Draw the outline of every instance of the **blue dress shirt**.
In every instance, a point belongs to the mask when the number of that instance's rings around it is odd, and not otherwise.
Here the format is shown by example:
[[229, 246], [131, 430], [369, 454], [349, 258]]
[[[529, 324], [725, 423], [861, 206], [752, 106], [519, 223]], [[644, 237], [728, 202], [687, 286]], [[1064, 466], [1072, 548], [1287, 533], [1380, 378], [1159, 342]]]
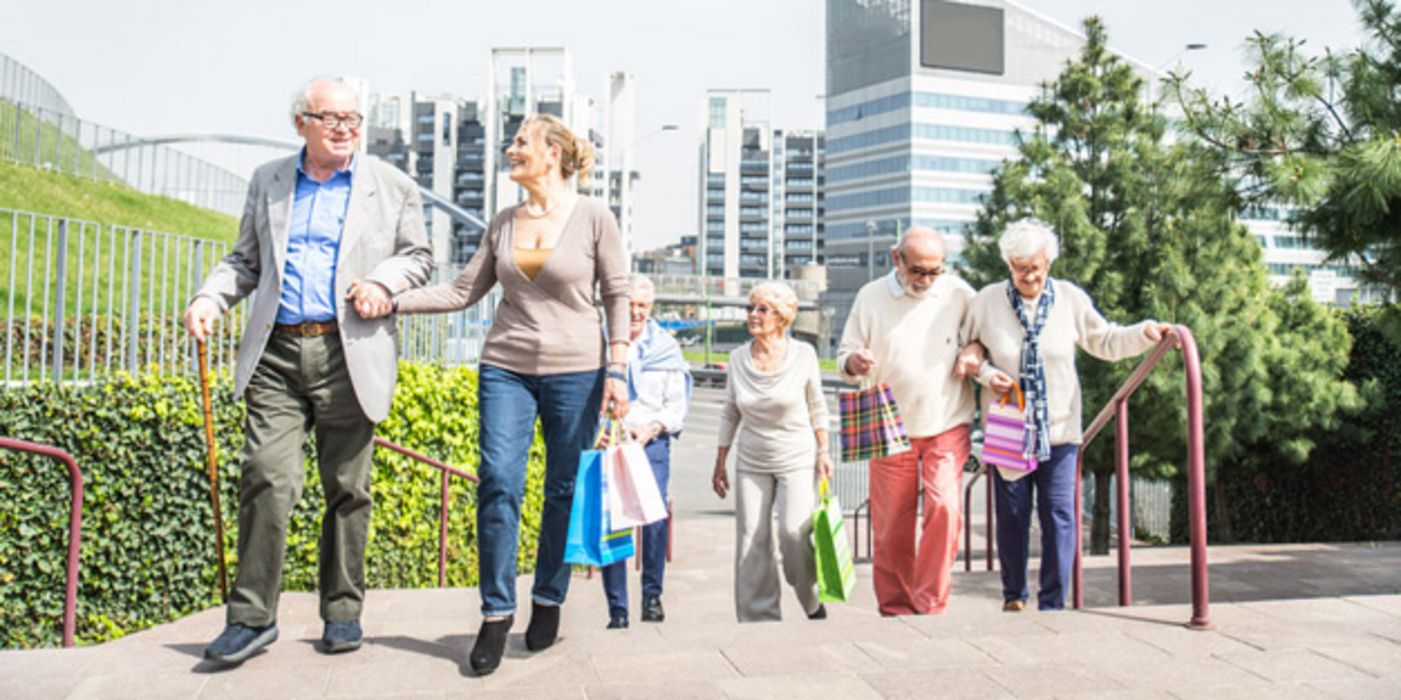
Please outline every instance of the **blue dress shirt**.
[[304, 169], [304, 150], [297, 169], [295, 193], [290, 214], [288, 239], [281, 297], [276, 322], [282, 324], [331, 321], [337, 318], [337, 305], [334, 297], [336, 266], [356, 162], [354, 156], [347, 169], [337, 171], [323, 183], [311, 178]]

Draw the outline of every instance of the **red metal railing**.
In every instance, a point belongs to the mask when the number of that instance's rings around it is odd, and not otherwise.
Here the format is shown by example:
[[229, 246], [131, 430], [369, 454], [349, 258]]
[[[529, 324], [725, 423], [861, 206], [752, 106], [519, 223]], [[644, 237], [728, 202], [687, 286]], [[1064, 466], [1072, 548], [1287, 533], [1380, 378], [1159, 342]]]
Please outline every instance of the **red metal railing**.
[[441, 473], [440, 529], [439, 536], [439, 587], [446, 587], [449, 486], [451, 477], [456, 476], [475, 484], [479, 483], [479, 479], [474, 475], [406, 447], [402, 446], [379, 437], [374, 437], [374, 444], [398, 453], [438, 469]]
[[[1085, 451], [1113, 417], [1116, 425], [1116, 494], [1117, 500], [1119, 605], [1132, 606], [1132, 590], [1130, 544], [1132, 537], [1130, 520], [1129, 475], [1128, 400], [1162, 359], [1174, 349], [1182, 350], [1186, 385], [1188, 458], [1187, 481], [1190, 523], [1192, 618], [1186, 625], [1193, 629], [1210, 629], [1207, 559], [1207, 535], [1205, 489], [1204, 440], [1200, 360], [1194, 337], [1186, 326], [1177, 325], [1138, 366], [1083, 433], [1077, 462], [1075, 500], [1077, 550], [1073, 574], [1073, 604], [1076, 609], [1083, 607], [1083, 567], [1081, 547], [1082, 499], [1081, 478]], [[987, 484], [987, 570], [993, 570], [993, 502], [992, 485], [990, 477]], [[965, 489], [965, 514], [971, 511], [971, 492], [978, 479], [988, 473], [985, 465], [972, 475]], [[965, 526], [964, 571], [971, 571], [971, 529]]]
[[56, 447], [9, 438], [0, 437], [0, 448], [45, 456], [61, 462], [67, 467], [70, 479], [71, 501], [63, 631], [63, 647], [73, 647], [76, 623], [76, 610], [80, 556], [84, 491], [82, 473], [73, 457], [65, 451]]

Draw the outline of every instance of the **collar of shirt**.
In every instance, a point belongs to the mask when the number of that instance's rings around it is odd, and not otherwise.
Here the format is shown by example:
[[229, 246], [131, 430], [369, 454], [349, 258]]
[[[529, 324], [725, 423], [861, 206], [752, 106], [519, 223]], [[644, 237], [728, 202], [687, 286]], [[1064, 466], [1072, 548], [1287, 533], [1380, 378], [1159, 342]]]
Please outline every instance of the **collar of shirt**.
[[[326, 182], [331, 182], [341, 178], [349, 179], [353, 179], [358, 163], [358, 153], [353, 154], [349, 163], [346, 168], [334, 171], [332, 175]], [[316, 182], [305, 169], [306, 148], [304, 145], [299, 153], [297, 165], [297, 173], [298, 177], [303, 177]]]
[[896, 271], [892, 270], [887, 276], [887, 286], [893, 297], [898, 298], [905, 296], [907, 292], [900, 281]]

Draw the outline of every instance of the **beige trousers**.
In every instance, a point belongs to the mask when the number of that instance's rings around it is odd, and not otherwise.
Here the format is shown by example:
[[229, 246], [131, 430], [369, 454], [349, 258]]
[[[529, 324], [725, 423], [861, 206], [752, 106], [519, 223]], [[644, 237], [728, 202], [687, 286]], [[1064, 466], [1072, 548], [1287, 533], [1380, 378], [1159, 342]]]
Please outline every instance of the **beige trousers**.
[[811, 520], [815, 507], [814, 468], [802, 468], [778, 473], [735, 471], [736, 521], [735, 599], [737, 617], [740, 622], [781, 620], [779, 565], [775, 558], [774, 527], [776, 513], [778, 549], [782, 560], [783, 578], [794, 590], [804, 612], [811, 615], [820, 605], [817, 591]]

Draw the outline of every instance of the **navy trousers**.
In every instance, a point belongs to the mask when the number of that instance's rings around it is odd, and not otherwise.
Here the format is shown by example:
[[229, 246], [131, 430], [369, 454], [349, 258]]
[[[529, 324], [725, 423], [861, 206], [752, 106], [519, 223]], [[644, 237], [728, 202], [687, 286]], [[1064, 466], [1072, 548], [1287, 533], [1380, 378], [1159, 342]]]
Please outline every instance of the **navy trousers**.
[[1014, 481], [1005, 480], [994, 468], [996, 512], [996, 536], [1003, 589], [1004, 601], [1027, 600], [1029, 596], [1027, 578], [1031, 513], [1034, 498], [1042, 534], [1038, 607], [1042, 610], [1063, 610], [1070, 585], [1077, 544], [1074, 507], [1075, 473], [1078, 451], [1078, 444], [1053, 445], [1050, 459], [1029, 475]]

